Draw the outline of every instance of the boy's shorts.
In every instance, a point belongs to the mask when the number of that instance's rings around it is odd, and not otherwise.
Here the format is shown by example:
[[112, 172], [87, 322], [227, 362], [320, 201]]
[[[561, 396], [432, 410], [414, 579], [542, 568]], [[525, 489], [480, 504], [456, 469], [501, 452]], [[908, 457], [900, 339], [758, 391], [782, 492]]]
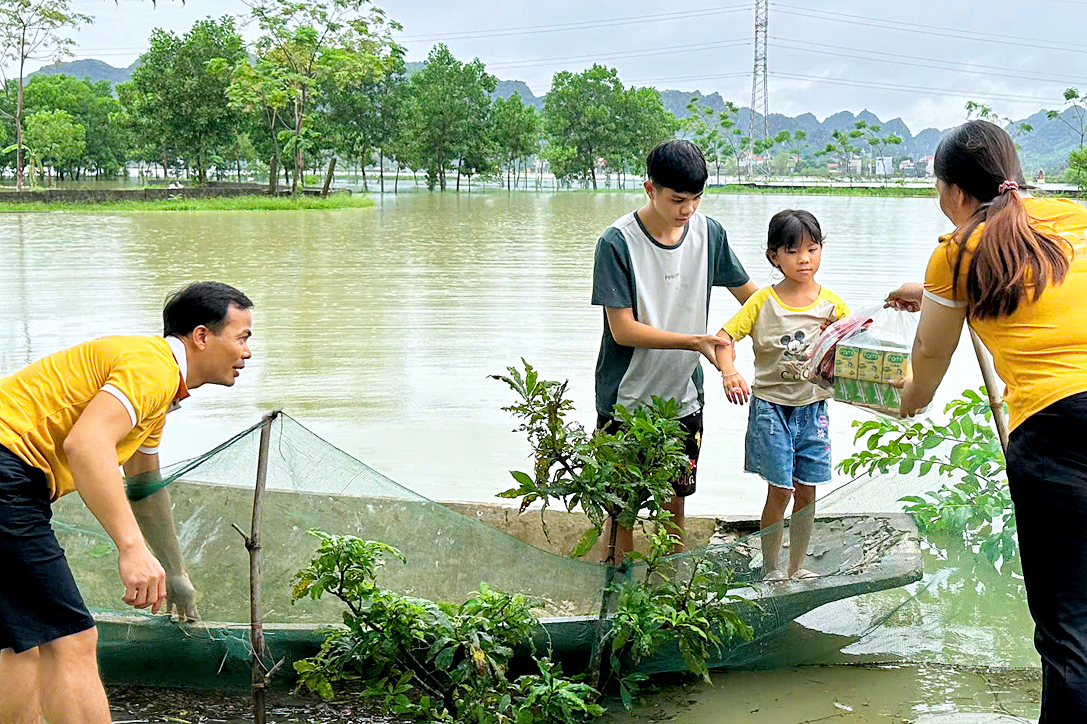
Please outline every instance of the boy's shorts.
[[57, 639], [93, 628], [95, 623], [84, 604], [61, 548], [50, 525], [51, 513], [48, 484], [42, 471], [30, 466], [4, 447], [0, 447], [0, 650], [9, 648], [18, 654]]
[[760, 474], [771, 485], [792, 490], [795, 482], [808, 485], [830, 482], [832, 477], [831, 448], [827, 400], [823, 400], [801, 406], [792, 407], [769, 402], [756, 397], [751, 397], [745, 451], [745, 472]]
[[[680, 426], [685, 432], [684, 451], [689, 460], [689, 468], [681, 474], [679, 478], [673, 482], [673, 489], [676, 497], [686, 497], [692, 495], [696, 489], [696, 481], [697, 467], [703, 431], [703, 418], [702, 409], [679, 419]], [[597, 429], [602, 430], [609, 434], [617, 434], [622, 424], [613, 418], [598, 414], [597, 423]]]

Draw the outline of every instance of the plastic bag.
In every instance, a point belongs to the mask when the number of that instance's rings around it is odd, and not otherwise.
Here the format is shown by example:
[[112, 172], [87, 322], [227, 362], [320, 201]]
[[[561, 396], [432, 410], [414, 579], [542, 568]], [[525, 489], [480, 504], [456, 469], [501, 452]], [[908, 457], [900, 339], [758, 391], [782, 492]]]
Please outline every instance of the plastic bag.
[[883, 307], [870, 307], [834, 323], [823, 332], [812, 349], [808, 380], [825, 389], [833, 389], [835, 399], [856, 406], [895, 416], [900, 410], [900, 390], [889, 384], [911, 376], [910, 357], [918, 323], [916, 314]]

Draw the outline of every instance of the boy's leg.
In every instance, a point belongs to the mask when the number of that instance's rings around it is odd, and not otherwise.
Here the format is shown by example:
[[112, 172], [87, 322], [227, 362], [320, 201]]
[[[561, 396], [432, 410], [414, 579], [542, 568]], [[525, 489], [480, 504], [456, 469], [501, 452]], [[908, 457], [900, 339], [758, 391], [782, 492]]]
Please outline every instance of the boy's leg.
[[763, 575], [764, 579], [777, 570], [782, 537], [784, 514], [793, 493], [791, 489], [782, 487], [772, 484], [768, 484], [767, 497], [760, 521], [760, 537], [763, 556]]
[[4, 682], [0, 689], [0, 724], [41, 724], [41, 713], [39, 689], [39, 657], [37, 648], [18, 654], [9, 648], [0, 651], [0, 682]]
[[790, 578], [799, 570], [803, 568], [809, 543], [811, 538], [815, 513], [816, 486], [794, 481], [793, 509], [789, 524], [790, 538], [790, 559], [788, 574]]
[[703, 418], [702, 409], [683, 418], [679, 422], [685, 434], [684, 441], [684, 450], [688, 460], [688, 469], [683, 472], [673, 485], [675, 493], [663, 507], [672, 515], [671, 521], [678, 529], [677, 533], [680, 537], [680, 542], [676, 549], [676, 553], [685, 550], [685, 499], [696, 491], [698, 461], [700, 454], [703, 429]]

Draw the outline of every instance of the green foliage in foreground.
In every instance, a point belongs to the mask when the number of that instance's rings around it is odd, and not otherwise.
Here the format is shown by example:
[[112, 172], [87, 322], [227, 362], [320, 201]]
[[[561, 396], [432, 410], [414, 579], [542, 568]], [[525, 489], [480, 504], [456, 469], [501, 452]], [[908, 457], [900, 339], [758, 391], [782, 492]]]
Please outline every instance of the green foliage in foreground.
[[983, 387], [977, 391], [967, 390], [944, 409], [951, 417], [946, 424], [938, 424], [927, 418], [921, 421], [882, 419], [853, 422], [857, 430], [854, 441], [863, 442], [862, 449], [839, 463], [837, 468], [852, 476], [894, 472], [900, 475], [928, 476], [932, 474], [948, 481], [920, 496], [904, 496], [901, 500], [915, 520], [922, 535], [932, 543], [975, 551], [991, 564], [1008, 561], [1017, 555], [1016, 522], [1007, 483], [1005, 456], [999, 440], [991, 425], [992, 413]]
[[56, 211], [93, 214], [98, 213], [165, 211], [278, 211], [368, 208], [373, 206], [373, 201], [363, 196], [351, 195], [336, 195], [325, 197], [301, 196], [296, 200], [289, 197], [275, 197], [259, 195], [231, 197], [189, 198], [178, 197], [162, 200], [140, 200], [93, 203], [58, 202], [52, 203], [5, 203], [4, 196], [0, 193], [0, 212], [45, 212]]
[[321, 543], [311, 563], [296, 575], [292, 600], [333, 595], [345, 603], [344, 627], [330, 632], [317, 656], [294, 663], [299, 676], [298, 687], [330, 699], [334, 694], [333, 686], [359, 684], [363, 695], [381, 701], [387, 713], [437, 722], [484, 724], [572, 724], [603, 715], [605, 709], [597, 703], [598, 692], [587, 684], [562, 677], [561, 669], [548, 658], [533, 657], [537, 672], [512, 678], [507, 673], [516, 648], [532, 646], [532, 632], [538, 623], [525, 596], [496, 591], [483, 584], [461, 604], [434, 603], [381, 589], [375, 579], [387, 556], [406, 563], [400, 551], [383, 543], [309, 530]]

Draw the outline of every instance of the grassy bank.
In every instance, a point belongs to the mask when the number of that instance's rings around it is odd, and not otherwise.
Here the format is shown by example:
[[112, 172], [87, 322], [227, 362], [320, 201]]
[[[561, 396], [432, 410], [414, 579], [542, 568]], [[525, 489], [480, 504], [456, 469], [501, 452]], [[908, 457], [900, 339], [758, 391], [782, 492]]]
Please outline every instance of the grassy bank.
[[891, 186], [882, 187], [864, 186], [845, 187], [833, 186], [769, 186], [738, 184], [728, 184], [720, 186], [714, 186], [707, 189], [707, 193], [716, 194], [767, 194], [790, 195], [836, 196], [928, 198], [935, 197], [936, 193], [934, 187], [913, 187]]
[[148, 201], [140, 200], [87, 203], [60, 202], [54, 203], [7, 203], [0, 193], [0, 213], [11, 212], [55, 212], [98, 213], [168, 211], [283, 211], [306, 210], [351, 209], [372, 207], [374, 202], [362, 195], [337, 195], [326, 197], [301, 196], [296, 201], [288, 197], [252, 196], [193, 198], [178, 198]]

